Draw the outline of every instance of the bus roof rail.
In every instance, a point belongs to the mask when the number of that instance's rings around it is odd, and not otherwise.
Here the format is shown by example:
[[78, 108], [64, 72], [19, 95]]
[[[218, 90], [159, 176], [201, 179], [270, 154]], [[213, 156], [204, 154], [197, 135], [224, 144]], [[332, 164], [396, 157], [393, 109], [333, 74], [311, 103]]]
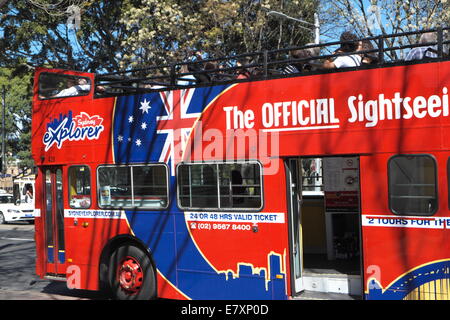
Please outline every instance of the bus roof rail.
[[[381, 67], [405, 62], [405, 50], [426, 46], [433, 47], [436, 55], [436, 59], [449, 59], [450, 27], [439, 27], [439, 28], [390, 34], [355, 39], [362, 45], [363, 41], [369, 46], [350, 53], [335, 52], [344, 43], [339, 41], [270, 50], [259, 51], [223, 57], [203, 59], [198, 59], [194, 61], [183, 61], [164, 65], [133, 69], [95, 75], [96, 86], [102, 86], [107, 89], [95, 95], [97, 97], [114, 96], [139, 92], [156, 91], [222, 84], [226, 84], [244, 81], [260, 80], [301, 75], [334, 72], [339, 70], [325, 70], [321, 67], [324, 59], [330, 59], [345, 55], [356, 54], [370, 56], [374, 62], [366, 68]], [[419, 43], [419, 37], [427, 33], [436, 33], [436, 41]], [[288, 66], [293, 64], [309, 67], [288, 74], [283, 70]], [[299, 52], [309, 50], [308, 54], [298, 57], [291, 54], [295, 51]]]

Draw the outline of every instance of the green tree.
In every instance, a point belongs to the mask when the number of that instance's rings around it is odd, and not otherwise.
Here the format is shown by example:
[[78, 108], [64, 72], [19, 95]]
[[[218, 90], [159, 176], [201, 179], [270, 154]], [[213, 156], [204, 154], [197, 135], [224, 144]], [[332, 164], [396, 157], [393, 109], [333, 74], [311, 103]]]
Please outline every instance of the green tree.
[[163, 64], [186, 59], [192, 52], [198, 50], [206, 52], [210, 57], [216, 57], [291, 46], [297, 46], [313, 41], [312, 33], [299, 28], [297, 22], [293, 21], [275, 19], [267, 15], [267, 11], [274, 10], [279, 11], [291, 16], [314, 23], [313, 15], [317, 6], [317, 1], [311, 0], [302, 1], [286, 0], [262, 0], [258, 1], [246, 0], [198, 0], [194, 1], [170, 0], [143, 0], [137, 5], [124, 10], [120, 23], [125, 24], [130, 34], [124, 41], [123, 45], [126, 50], [122, 58], [122, 66], [138, 66]]
[[184, 59], [194, 50], [202, 50], [215, 57], [290, 46], [297, 46], [313, 41], [312, 33], [300, 28], [297, 22], [290, 20], [282, 20], [266, 15], [268, 11], [275, 10], [305, 21], [314, 22], [313, 15], [317, 8], [319, 0], [197, 0], [190, 1], [178, 0], [129, 0], [107, 1], [79, 1], [81, 8], [81, 27], [73, 31], [66, 24], [67, 17], [61, 8], [57, 13], [37, 7], [31, 3], [53, 3], [49, 1], [35, 1], [8, 1], [0, 7], [0, 45], [3, 49], [0, 53], [0, 66], [16, 66], [23, 63], [39, 66], [45, 65], [85, 71], [113, 71], [134, 66], [146, 66], [172, 62]]
[[[32, 87], [31, 83], [32, 77], [32, 73], [22, 73], [19, 75], [15, 75], [12, 69], [0, 68], [0, 91], [2, 96], [4, 87], [5, 89], [5, 151], [6, 155], [12, 154], [12, 157], [7, 157], [7, 162], [19, 160], [19, 168], [24, 169], [33, 167], [33, 161], [31, 157], [31, 152], [30, 148], [31, 142], [31, 97]], [[3, 110], [3, 106], [1, 106], [0, 115], [0, 124]]]
[[[422, 30], [431, 29], [448, 24], [450, 17], [449, 4], [447, 0], [373, 0], [369, 1], [353, 0], [336, 0], [332, 1], [320, 1], [320, 15], [325, 36], [324, 38], [328, 40], [334, 40], [339, 38], [339, 33], [345, 30], [351, 30], [360, 37], [368, 37]], [[391, 47], [412, 44], [418, 42], [418, 36], [408, 36], [385, 39], [385, 47]], [[404, 58], [405, 50], [396, 50], [387, 55], [394, 59]]]
[[119, 67], [120, 54], [123, 52], [122, 43], [129, 35], [124, 26], [118, 22], [123, 10], [140, 1], [128, 0], [120, 0], [116, 1], [82, 1], [80, 28], [75, 30], [69, 28], [66, 24], [67, 15], [55, 15], [32, 5], [30, 1], [8, 1], [0, 10], [0, 45], [3, 49], [0, 54], [0, 66], [16, 67], [19, 63], [27, 63], [36, 66], [48, 66], [95, 72], [102, 69], [113, 71]]
[[6, 117], [6, 125], [7, 139], [6, 152], [20, 161], [19, 166], [23, 168], [30, 168], [34, 164], [31, 155], [31, 104], [32, 90], [31, 86], [32, 70], [34, 66], [45, 66], [95, 72], [100, 71], [116, 71], [119, 67], [120, 55], [123, 51], [122, 42], [129, 34], [118, 21], [123, 9], [137, 2], [132, 0], [121, 0], [117, 1], [83, 1], [82, 12], [82, 19], [79, 30], [70, 30], [66, 24], [67, 16], [50, 14], [44, 10], [33, 5], [28, 1], [1, 1], [0, 6], [0, 67], [0, 85], [5, 85], [7, 90], [6, 101], [7, 108]]
[[211, 57], [216, 57], [304, 44], [312, 41], [312, 33], [299, 28], [297, 22], [277, 19], [267, 15], [268, 10], [276, 10], [293, 17], [312, 22], [318, 0], [171, 0], [78, 1], [81, 7], [81, 25], [75, 31], [66, 25], [67, 17], [60, 8], [59, 14], [31, 5], [38, 3], [56, 3], [52, 1], [0, 1], [0, 69], [0, 81], [7, 86], [7, 112], [8, 151], [21, 160], [21, 166], [31, 166], [30, 150], [31, 104], [30, 70], [35, 66], [44, 66], [100, 73], [133, 67], [152, 66], [184, 60], [194, 51], [200, 50], [205, 52]]

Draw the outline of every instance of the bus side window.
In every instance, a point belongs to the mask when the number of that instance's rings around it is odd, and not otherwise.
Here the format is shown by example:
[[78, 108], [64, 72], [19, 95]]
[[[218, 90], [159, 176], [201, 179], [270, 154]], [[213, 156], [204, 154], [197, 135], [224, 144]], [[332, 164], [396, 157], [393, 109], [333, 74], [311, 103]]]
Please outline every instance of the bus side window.
[[433, 157], [429, 155], [396, 155], [389, 160], [388, 167], [389, 195], [389, 206], [393, 213], [400, 215], [416, 215], [429, 216], [434, 214], [437, 210], [438, 203], [437, 194], [436, 169], [436, 163]]
[[69, 203], [71, 208], [81, 208], [85, 209], [91, 207], [91, 190], [90, 171], [87, 166], [71, 166], [68, 171], [69, 177]]
[[168, 193], [168, 171], [166, 166], [162, 164], [151, 164], [153, 165], [139, 166], [132, 166], [133, 182], [133, 206], [143, 208], [153, 208], [158, 209], [167, 208], [169, 196]]
[[136, 208], [160, 210], [168, 207], [169, 190], [168, 187], [168, 169], [166, 165], [161, 163], [126, 166], [116, 166], [110, 165], [100, 166], [97, 171], [98, 185], [98, 192], [99, 206], [103, 208]]
[[221, 208], [227, 208], [260, 209], [262, 206], [262, 191], [260, 167], [257, 163], [243, 164], [235, 163], [237, 164], [225, 164], [219, 165], [220, 191], [220, 198]]
[[58, 98], [76, 96], [88, 95], [90, 91], [91, 87], [91, 81], [89, 78], [72, 75], [61, 74], [53, 73], [41, 73], [39, 79], [39, 98], [41, 99]]
[[247, 209], [254, 210], [260, 210], [262, 207], [262, 178], [261, 168], [258, 163], [236, 163], [188, 164], [180, 164], [177, 168], [178, 190], [178, 201], [180, 208], [187, 209], [204, 209], [237, 210]]
[[209, 208], [213, 209], [218, 208], [217, 167], [215, 164], [183, 164], [178, 167], [178, 183], [179, 189], [178, 198], [180, 207], [187, 208]]

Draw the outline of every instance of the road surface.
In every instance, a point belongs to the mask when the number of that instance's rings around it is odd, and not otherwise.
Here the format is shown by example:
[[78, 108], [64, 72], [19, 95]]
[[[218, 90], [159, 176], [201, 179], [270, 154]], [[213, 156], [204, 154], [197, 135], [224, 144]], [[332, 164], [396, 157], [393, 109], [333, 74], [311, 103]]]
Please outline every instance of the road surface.
[[103, 300], [107, 297], [97, 292], [93, 292], [85, 290], [72, 290], [67, 288], [65, 282], [60, 282], [41, 279], [35, 275], [35, 261], [36, 255], [34, 237], [34, 226], [27, 223], [0, 224], [0, 300]]

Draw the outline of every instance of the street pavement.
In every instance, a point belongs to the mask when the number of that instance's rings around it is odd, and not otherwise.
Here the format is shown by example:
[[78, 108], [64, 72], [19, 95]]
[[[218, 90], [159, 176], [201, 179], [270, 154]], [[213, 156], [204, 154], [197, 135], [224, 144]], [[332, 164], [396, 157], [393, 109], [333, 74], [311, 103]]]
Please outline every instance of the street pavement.
[[106, 298], [101, 293], [84, 290], [76, 290], [68, 289], [64, 282], [51, 281], [39, 278], [35, 273], [35, 257], [36, 259], [34, 236], [34, 226], [26, 223], [0, 224], [0, 300], [102, 300]]

